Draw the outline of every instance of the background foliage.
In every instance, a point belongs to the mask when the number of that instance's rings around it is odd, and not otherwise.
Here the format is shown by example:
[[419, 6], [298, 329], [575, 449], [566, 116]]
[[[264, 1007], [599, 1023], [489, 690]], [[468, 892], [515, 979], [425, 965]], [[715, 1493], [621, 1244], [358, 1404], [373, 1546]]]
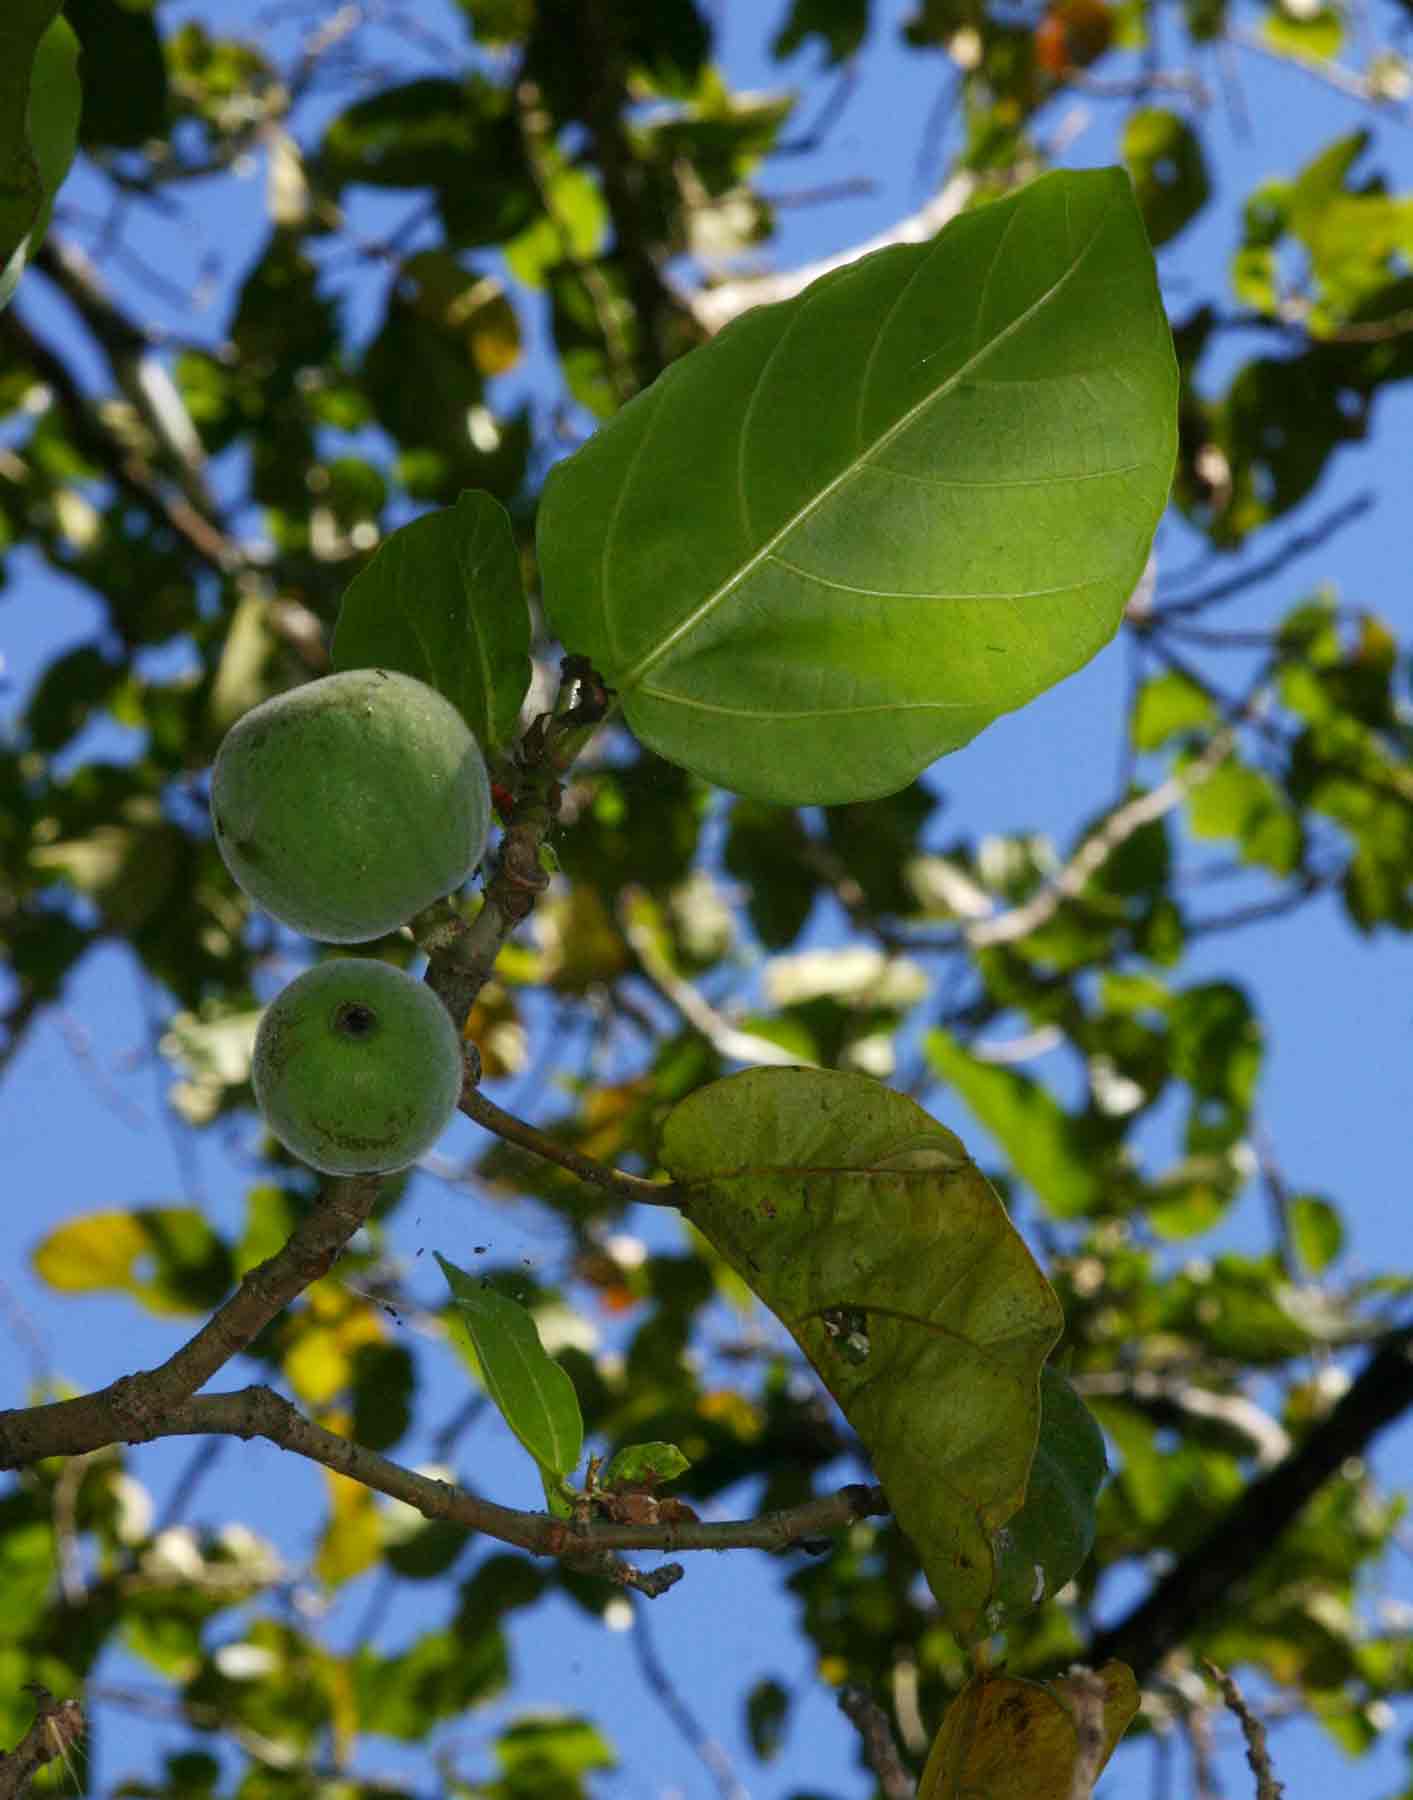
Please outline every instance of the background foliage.
[[[1121, 1654], [1146, 1686], [1145, 1710], [1110, 1779], [1126, 1794], [1179, 1736], [1201, 1781], [1214, 1701], [1202, 1658], [1238, 1669], [1272, 1716], [1308, 1716], [1355, 1757], [1390, 1729], [1413, 1681], [1408, 1611], [1383, 1606], [1403, 1508], [1363, 1454], [1410, 1401], [1407, 1257], [1348, 1256], [1351, 1194], [1308, 1192], [1262, 1123], [1270, 1046], [1249, 949], [1279, 918], [1309, 909], [1392, 956], [1413, 923], [1413, 824], [1406, 565], [1376, 594], [1340, 594], [1321, 578], [1327, 543], [1369, 508], [1322, 509], [1319, 489], [1362, 444], [1392, 506], [1402, 504], [1408, 462], [1377, 462], [1387, 396], [1413, 372], [1413, 198], [1386, 173], [1406, 144], [1409, 10], [1194, 0], [870, 7], [865, 0], [800, 0], [768, 10], [792, 90], [733, 87], [713, 53], [720, 17], [691, 1], [472, 0], [415, 8], [290, 6], [254, 22], [220, 7], [67, 0], [85, 90], [76, 172], [0, 326], [0, 520], [10, 609], [30, 607], [39, 562], [88, 599], [93, 625], [14, 696], [0, 752], [3, 1063], [20, 1058], [94, 952], [119, 948], [139, 971], [181, 1138], [213, 1132], [260, 1151], [235, 1212], [125, 1190], [54, 1195], [33, 1273], [59, 1295], [114, 1294], [184, 1334], [311, 1209], [317, 1184], [257, 1134], [247, 1076], [254, 1017], [299, 948], [231, 888], [206, 826], [205, 775], [227, 726], [258, 699], [325, 669], [337, 601], [389, 528], [474, 486], [506, 502], [531, 584], [534, 504], [549, 464], [724, 319], [764, 296], [790, 212], [807, 188], [871, 56], [930, 69], [937, 103], [854, 160], [919, 158], [918, 234], [1064, 159], [1079, 106], [1128, 162], [1159, 257], [1183, 372], [1180, 459], [1169, 524], [1123, 628], [1131, 685], [1118, 773], [1059, 839], [954, 825], [948, 764], [887, 800], [799, 812], [723, 797], [610, 732], [574, 772], [550, 895], [504, 958], [474, 1022], [492, 1086], [587, 1155], [646, 1171], [668, 1106], [742, 1063], [801, 1060], [878, 1075], [996, 1150], [994, 1173], [1065, 1304], [1062, 1361], [1107, 1430], [1113, 1467], [1093, 1558], [1064, 1595], [1010, 1635], [1013, 1674]], [[143, 1449], [38, 1463], [0, 1494], [0, 1745], [18, 1743], [33, 1713], [26, 1681], [86, 1700], [99, 1754], [39, 1778], [83, 1791], [178, 1796], [568, 1795], [617, 1791], [590, 1686], [560, 1718], [518, 1718], [475, 1743], [458, 1728], [507, 1688], [513, 1616], [563, 1600], [612, 1625], [623, 1600], [605, 1582], [409, 1517], [332, 1477], [310, 1555], [296, 1570], [203, 1483], [217, 1453], [204, 1444], [153, 1513]], [[674, 1489], [705, 1514], [762, 1512], [867, 1476], [845, 1427], [717, 1255], [485, 1136], [387, 1192], [351, 1252], [258, 1338], [246, 1365], [332, 1431], [479, 1486], [478, 1405], [448, 1406], [434, 1366], [453, 1310], [407, 1252], [424, 1182], [467, 1195], [477, 1258], [530, 1302], [576, 1388], [593, 1445], [664, 1439], [693, 1459]], [[800, 1640], [791, 1666], [739, 1696], [763, 1791], [800, 1795], [797, 1667], [880, 1699], [915, 1770], [963, 1664], [923, 1601], [913, 1553], [886, 1520], [869, 1520], [830, 1550], [766, 1566], [788, 1592]], [[1274, 60], [1291, 110], [1323, 82], [1347, 120], [1246, 192], [1224, 176], [1221, 123], [1245, 104], [1237, 56]], [[177, 1745], [130, 1777], [102, 1754], [112, 1656], [138, 1660]], [[666, 1677], [655, 1774], [696, 1756], [719, 1792], [740, 1791]], [[259, 250], [239, 269], [193, 249], [193, 220], [250, 209], [259, 174]], [[497, 1250], [508, 1208], [534, 1209], [543, 1248], [533, 1271]], [[64, 1392], [61, 1366], [8, 1386], [12, 1405]], [[353, 1592], [368, 1630], [333, 1635], [320, 1613]], [[1300, 560], [1304, 596], [1277, 609], [1264, 585]], [[869, 1792], [862, 1764], [836, 1773], [830, 1794]]]

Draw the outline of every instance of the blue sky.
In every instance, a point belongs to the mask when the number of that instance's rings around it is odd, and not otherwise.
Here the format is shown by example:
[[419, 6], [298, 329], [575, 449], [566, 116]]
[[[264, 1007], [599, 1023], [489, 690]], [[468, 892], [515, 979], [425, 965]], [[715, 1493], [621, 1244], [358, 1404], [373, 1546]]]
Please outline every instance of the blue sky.
[[[40, 1022], [0, 1091], [9, 1203], [0, 1213], [1, 1325], [19, 1309], [37, 1332], [49, 1368], [83, 1389], [167, 1355], [181, 1332], [122, 1301], [56, 1299], [28, 1271], [30, 1248], [58, 1220], [96, 1209], [177, 1202], [195, 1192], [218, 1227], [235, 1228], [257, 1167], [258, 1124], [186, 1140], [163, 1111], [169, 1071], [151, 1056], [156, 1023], [168, 1008], [119, 949], [90, 956], [58, 1009]], [[1325, 900], [1290, 919], [1197, 948], [1182, 968], [1185, 981], [1232, 975], [1256, 994], [1269, 1041], [1260, 1112], [1294, 1184], [1334, 1196], [1351, 1220], [1351, 1267], [1413, 1267], [1413, 1231], [1404, 1173], [1413, 1096], [1413, 945], [1386, 935], [1361, 941]], [[673, 1678], [756, 1800], [811, 1786], [846, 1800], [866, 1792], [853, 1737], [811, 1669], [777, 1566], [746, 1552], [688, 1559], [688, 1578], [653, 1610], [656, 1643]], [[933, 778], [948, 797], [945, 835], [1043, 828], [1063, 843], [1114, 784], [1126, 686], [1126, 652], [1116, 644], [1078, 675], [946, 761]], [[499, 1721], [526, 1707], [580, 1709], [604, 1725], [625, 1760], [603, 1791], [644, 1800], [703, 1800], [721, 1790], [644, 1692], [628, 1632], [607, 1630], [559, 1599], [512, 1625], [516, 1680], [505, 1700], [466, 1719], [460, 1742], [488, 1744]], [[914, 155], [947, 68], [941, 57], [901, 56], [893, 46], [907, 4], [882, 4], [857, 90], [827, 147], [809, 160], [776, 163], [766, 183], [775, 194], [869, 175], [872, 194], [781, 212], [780, 265], [831, 254], [885, 227], [921, 202]], [[1219, 200], [1159, 261], [1172, 311], [1213, 283], [1233, 247], [1240, 199], [1259, 178], [1292, 172], [1331, 139], [1365, 121], [1362, 108], [1311, 79], [1236, 52], [1246, 125], [1218, 99], [1205, 123]], [[1262, 624], [1307, 592], [1316, 574], [1336, 580], [1346, 601], [1378, 607], [1406, 640], [1413, 632], [1406, 508], [1388, 471], [1413, 469], [1413, 391], [1383, 397], [1370, 444], [1342, 450], [1292, 530], [1368, 486], [1381, 490], [1379, 506], [1319, 556], [1241, 598], [1230, 623]], [[202, 1520], [245, 1519], [295, 1561], [309, 1555], [325, 1509], [321, 1475], [265, 1445], [231, 1444], [194, 1512]], [[436, 1299], [431, 1249], [462, 1262], [472, 1242], [490, 1242], [498, 1261], [524, 1257], [552, 1280], [554, 1255], [536, 1219], [478, 1202], [427, 1173], [398, 1220], [396, 1239], [415, 1291]], [[94, 633], [97, 609], [82, 593], [21, 554], [0, 597], [1, 727], [48, 660]], [[215, 187], [188, 237], [145, 225], [132, 238], [184, 285], [208, 248], [223, 255], [229, 285], [257, 251], [265, 230], [263, 171], [257, 159], [247, 180]], [[1312, 1725], [1292, 1724], [1275, 1738], [1280, 1769], [1295, 1796], [1340, 1789], [1346, 1800], [1376, 1800], [1407, 1778], [1399, 1730], [1361, 1763], [1347, 1764]], [[805, 120], [821, 101], [813, 52], [779, 71], [764, 52], [785, 7], [717, 0], [721, 57], [735, 86], [805, 88]], [[532, 1471], [495, 1420], [484, 1418], [463, 1446], [463, 1470], [481, 1490], [511, 1504], [536, 1505]], [[181, 1729], [108, 1710], [94, 1778], [104, 1791], [185, 1740]], [[799, 1696], [783, 1757], [762, 1771], [745, 1743], [740, 1696], [769, 1673]], [[1088, 167], [1114, 161], [1118, 108], [1078, 97], [1050, 118], [1075, 117], [1065, 163]], [[465, 1392], [459, 1364], [445, 1350], [432, 1352], [423, 1418], [435, 1427]], [[1379, 131], [1372, 158], [1397, 189], [1413, 188], [1413, 134], [1391, 122]], [[165, 309], [117, 269], [113, 284], [144, 316], [193, 336], [219, 336], [222, 314], [191, 320]], [[1180, 1251], [1265, 1243], [1263, 1203], [1250, 1192], [1219, 1232]], [[128, 1467], [160, 1498], [192, 1447], [172, 1442], [131, 1454]], [[389, 1642], [440, 1617], [446, 1593], [412, 1589], [384, 1623]], [[0, 1330], [0, 1395], [17, 1404], [33, 1374], [21, 1332]], [[251, 10], [236, 0], [182, 0], [161, 16], [244, 28]], [[1413, 1429], [1406, 1423], [1381, 1442], [1373, 1461], [1388, 1480], [1413, 1484]], [[1148, 1748], [1123, 1754], [1103, 1791], [1114, 1798], [1149, 1791]], [[66, 345], [75, 342], [70, 324], [36, 278], [21, 291], [31, 317]], [[382, 275], [344, 270], [354, 317], [367, 330], [379, 311]], [[1172, 519], [1159, 537], [1160, 570], [1190, 565], [1200, 546]], [[328, 1625], [335, 1646], [351, 1643], [367, 1594], [357, 1582]], [[350, 222], [369, 232], [402, 215], [405, 199], [357, 200]], [[985, 1137], [945, 1095], [936, 1109], [986, 1159]], [[1231, 1734], [1218, 1728], [1230, 1793], [1250, 1792]], [[114, 1686], [149, 1682], [138, 1666], [114, 1652], [99, 1677]], [[654, 1214], [626, 1223], [652, 1244], [675, 1242], [675, 1224]], [[440, 1148], [451, 1159], [473, 1151], [476, 1129], [459, 1119]], [[100, 727], [83, 741], [84, 754], [115, 754], [121, 738]], [[458, 39], [450, 7], [426, 4], [416, 12]], [[80, 172], [64, 201], [91, 208], [97, 188]], [[406, 1766], [397, 1753], [372, 1750], [367, 1771]], [[533, 384], [544, 368], [533, 360], [506, 381]], [[1408, 1565], [1394, 1572], [1399, 1596], [1413, 1601]], [[1284, 536], [1278, 527], [1254, 547], [1263, 556]], [[1219, 383], [1228, 371], [1218, 357], [1206, 377]]]

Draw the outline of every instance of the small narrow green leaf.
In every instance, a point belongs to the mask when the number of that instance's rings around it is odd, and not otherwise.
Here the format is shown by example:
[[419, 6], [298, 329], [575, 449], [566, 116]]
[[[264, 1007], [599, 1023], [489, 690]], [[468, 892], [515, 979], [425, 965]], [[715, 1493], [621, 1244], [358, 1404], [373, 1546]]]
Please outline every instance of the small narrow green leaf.
[[1060, 1218], [1082, 1217], [1096, 1210], [1103, 1195], [1097, 1171], [1074, 1122], [1043, 1085], [1017, 1070], [978, 1060], [943, 1030], [928, 1032], [924, 1050], [935, 1073], [958, 1093], [980, 1124], [994, 1137], [1014, 1169], [1053, 1216]]
[[381, 667], [412, 675], [438, 690], [460, 710], [481, 745], [488, 751], [503, 748], [513, 737], [530, 677], [530, 626], [518, 552], [509, 515], [491, 494], [467, 491], [450, 508], [423, 516], [391, 534], [344, 594], [331, 652], [335, 670]]
[[889, 247], [827, 274], [790, 301], [754, 309], [672, 366], [549, 475], [539, 513], [538, 543], [547, 615], [566, 649], [588, 656], [620, 696], [626, 722], [653, 750], [719, 785], [773, 803], [868, 801], [898, 791], [932, 762], [1083, 665], [1112, 637], [1138, 582], [1168, 491], [1176, 450], [1177, 371], [1150, 250], [1127, 173], [1113, 169], [1049, 174], [1007, 197], [962, 214], [929, 243]]
[[664, 1126], [660, 1160], [686, 1192], [684, 1211], [691, 1222], [790, 1330], [866, 1446], [900, 1525], [913, 1541], [948, 1623], [965, 1640], [980, 1632], [995, 1587], [994, 1535], [1021, 1506], [1038, 1434], [1040, 1369], [1062, 1323], [1058, 1302], [999, 1201], [958, 1140], [914, 1103], [862, 1074], [765, 1067], [713, 1083], [678, 1104]]
[[544, 1351], [532, 1317], [524, 1307], [436, 1255], [468, 1330], [486, 1388], [511, 1430], [544, 1471], [563, 1478], [575, 1469], [582, 1449], [583, 1427], [577, 1395], [566, 1371]]
[[1039, 1436], [1023, 1506], [999, 1532], [996, 1602], [1000, 1618], [1028, 1610], [1049, 1600], [1078, 1571], [1094, 1544], [1098, 1493], [1108, 1469], [1104, 1441], [1096, 1420], [1063, 1375], [1047, 1367], [1041, 1374], [1041, 1416]]

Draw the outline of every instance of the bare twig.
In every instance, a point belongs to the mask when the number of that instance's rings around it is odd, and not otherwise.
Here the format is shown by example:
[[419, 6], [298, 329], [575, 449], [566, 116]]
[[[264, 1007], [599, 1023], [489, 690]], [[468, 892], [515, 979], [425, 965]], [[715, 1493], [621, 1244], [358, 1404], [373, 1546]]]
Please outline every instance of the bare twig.
[[696, 1717], [673, 1681], [658, 1652], [646, 1610], [639, 1607], [634, 1609], [632, 1644], [644, 1681], [678, 1732], [707, 1771], [723, 1800], [750, 1800], [748, 1790], [741, 1784], [722, 1745], [714, 1739]]
[[674, 1553], [744, 1547], [777, 1553], [799, 1542], [828, 1536], [864, 1517], [886, 1512], [888, 1504], [880, 1488], [855, 1483], [797, 1506], [745, 1520], [718, 1522], [688, 1520], [651, 1524], [565, 1521], [547, 1513], [515, 1511], [408, 1469], [314, 1423], [269, 1387], [253, 1386], [242, 1390], [194, 1397], [173, 1410], [150, 1435], [154, 1438], [224, 1432], [244, 1439], [260, 1437], [413, 1507], [429, 1519], [445, 1519], [535, 1554], [565, 1558], [572, 1562], [637, 1550]]
[[696, 987], [679, 977], [660, 953], [651, 932], [634, 920], [630, 894], [625, 892], [619, 911], [621, 929], [643, 975], [682, 1018], [724, 1057], [752, 1065], [791, 1066], [814, 1066], [798, 1054], [768, 1039], [738, 1029], [713, 1008]]
[[1261, 923], [1296, 911], [1329, 886], [1333, 878], [1308, 872], [1284, 892], [1268, 900], [1255, 902], [1220, 913], [1193, 919], [1185, 923], [1185, 935], [1189, 940], [1197, 936], [1217, 934], [1252, 924]]
[[1375, 83], [1329, 59], [1304, 54], [1289, 48], [1278, 48], [1255, 33], [1228, 26], [1225, 38], [1240, 48], [1281, 64], [1295, 67], [1334, 90], [1368, 104], [1380, 106], [1385, 115], [1405, 124], [1410, 123], [1406, 110], [1379, 90]]
[[1150, 624], [1155, 625], [1203, 611], [1271, 578], [1293, 562], [1321, 547], [1340, 531], [1372, 509], [1375, 502], [1373, 493], [1366, 490], [1334, 509], [1322, 520], [1305, 531], [1293, 534], [1279, 550], [1243, 571], [1193, 595], [1166, 600], [1150, 614]]
[[1204, 1659], [1206, 1669], [1219, 1686], [1228, 1709], [1239, 1719], [1245, 1743], [1247, 1762], [1256, 1778], [1257, 1800], [1281, 1800], [1285, 1792], [1284, 1786], [1276, 1777], [1269, 1753], [1265, 1725], [1252, 1711], [1234, 1679], [1210, 1661]]
[[889, 1721], [882, 1709], [862, 1687], [851, 1685], [843, 1688], [838, 1695], [838, 1707], [859, 1733], [865, 1762], [875, 1778], [885, 1800], [913, 1800], [915, 1783], [904, 1764]]
[[1230, 1600], [1230, 1593], [1254, 1570], [1317, 1491], [1350, 1459], [1363, 1454], [1372, 1439], [1413, 1405], [1413, 1324], [1390, 1334], [1331, 1411], [1292, 1453], [1251, 1484], [1207, 1537], [1178, 1561], [1135, 1608], [1099, 1635], [1089, 1647], [1089, 1660], [1097, 1666], [1113, 1658], [1126, 1662], [1141, 1683], [1168, 1652], [1177, 1646], [1214, 1605]]
[[201, 1483], [226, 1453], [229, 1448], [229, 1440], [213, 1438], [198, 1445], [173, 1484], [154, 1528], [154, 1534], [159, 1534], [177, 1524], [184, 1518]]
[[116, 439], [98, 417], [63, 359], [28, 327], [12, 307], [0, 316], [0, 344], [9, 360], [31, 366], [50, 391], [65, 414], [67, 428], [78, 448], [97, 462], [121, 492], [145, 513], [171, 528], [197, 557], [223, 575], [238, 567], [242, 560], [238, 546], [184, 496], [167, 492], [143, 458]]
[[1222, 1394], [1175, 1376], [1142, 1369], [1085, 1372], [1072, 1377], [1076, 1390], [1085, 1395], [1121, 1397], [1164, 1423], [1191, 1422], [1218, 1424], [1246, 1441], [1250, 1446], [1259, 1467], [1272, 1468], [1291, 1452], [1291, 1439], [1279, 1421], [1243, 1394]]
[[466, 1086], [459, 1106], [465, 1115], [499, 1137], [553, 1163], [623, 1201], [686, 1208], [686, 1197], [670, 1183], [661, 1183], [610, 1168], [554, 1140], [544, 1132], [504, 1111], [474, 1086]]
[[978, 948], [1014, 942], [1026, 936], [1051, 919], [1065, 900], [1077, 897], [1114, 852], [1140, 829], [1172, 811], [1234, 751], [1236, 733], [1226, 728], [1215, 732], [1200, 755], [1150, 792], [1121, 805], [1080, 847], [1054, 879], [1029, 900], [992, 919], [981, 920], [965, 927], [962, 936], [969, 947]]

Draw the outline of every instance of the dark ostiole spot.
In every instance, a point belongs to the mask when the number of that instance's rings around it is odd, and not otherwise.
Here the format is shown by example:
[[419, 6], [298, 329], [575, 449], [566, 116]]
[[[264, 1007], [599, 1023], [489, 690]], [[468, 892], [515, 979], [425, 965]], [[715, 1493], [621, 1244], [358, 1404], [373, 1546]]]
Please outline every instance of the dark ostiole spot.
[[368, 1037], [376, 1028], [377, 1016], [373, 1009], [363, 1002], [348, 1001], [340, 1004], [334, 1015], [334, 1029], [347, 1037], [356, 1039]]

